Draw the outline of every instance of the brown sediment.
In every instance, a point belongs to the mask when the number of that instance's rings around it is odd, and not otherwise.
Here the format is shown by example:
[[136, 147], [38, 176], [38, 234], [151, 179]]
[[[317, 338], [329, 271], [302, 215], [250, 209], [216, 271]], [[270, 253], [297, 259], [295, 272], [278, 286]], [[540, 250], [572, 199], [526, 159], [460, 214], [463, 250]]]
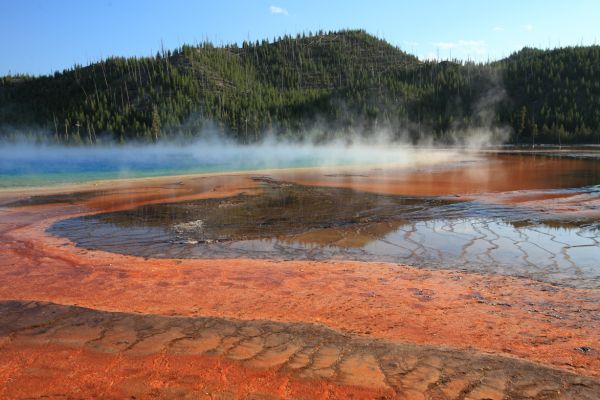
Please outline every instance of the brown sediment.
[[[50, 232], [67, 237], [79, 244], [87, 237], [86, 247], [152, 257], [158, 252], [169, 255], [168, 248], [189, 244], [222, 242], [276, 238], [284, 240], [350, 247], [358, 247], [386, 234], [403, 223], [408, 216], [417, 214], [420, 219], [431, 218], [435, 208], [456, 203], [456, 199], [406, 197], [374, 194], [343, 188], [310, 187], [273, 180], [265, 177], [253, 177], [253, 181], [260, 182], [260, 192], [249, 195], [244, 193], [231, 197], [217, 197], [165, 203], [153, 203], [117, 212], [96, 214], [84, 217], [65, 220], [53, 226]], [[111, 240], [117, 237], [118, 247], [104, 246], [101, 237], [94, 238], [92, 231], [97, 226], [104, 229], [99, 235], [105, 236], [109, 228]], [[129, 228], [163, 228], [165, 233], [156, 232], [154, 241], [159, 242], [154, 247], [146, 239], [150, 236], [148, 230], [140, 231], [139, 235], [129, 232]], [[136, 242], [135, 249], [128, 247], [128, 238]], [[194, 257], [182, 252], [180, 257]]]
[[[142, 226], [175, 227], [175, 234], [179, 233], [187, 239], [195, 239], [203, 241], [254, 239], [277, 237], [308, 233], [308, 231], [356, 225], [362, 226], [397, 219], [408, 213], [424, 212], [433, 207], [451, 204], [459, 201], [436, 198], [411, 198], [396, 196], [388, 196], [362, 192], [341, 188], [310, 187], [292, 184], [263, 177], [254, 177], [253, 181], [260, 182], [260, 194], [250, 195], [244, 193], [237, 196], [225, 198], [216, 198], [168, 203], [151, 204], [115, 213], [108, 213], [92, 216], [107, 223], [123, 226]], [[200, 221], [203, 225], [198, 229], [186, 229], [185, 223]]]
[[389, 168], [373, 168], [365, 172], [363, 168], [357, 170], [361, 173], [341, 175], [324, 173], [318, 170], [308, 170], [297, 173], [290, 171], [269, 173], [273, 177], [309, 186], [348, 187], [359, 190], [383, 194], [392, 194], [422, 196], [440, 196], [459, 195], [468, 197], [477, 194], [524, 190], [560, 188], [570, 188], [596, 184], [600, 183], [600, 162], [593, 160], [539, 157], [503, 154], [480, 159], [474, 158], [464, 162], [459, 162], [434, 168], [429, 167], [410, 170]]
[[417, 269], [397, 264], [333, 261], [206, 260], [147, 259], [104, 252], [79, 249], [63, 239], [45, 235], [44, 231], [53, 221], [80, 210], [74, 206], [40, 206], [4, 211], [0, 247], [0, 280], [11, 284], [0, 286], [0, 299], [27, 299], [79, 305], [95, 309], [168, 315], [215, 316], [228, 318], [321, 323], [341, 331], [415, 343], [449, 346], [509, 354], [591, 376], [600, 376], [600, 355], [596, 352], [581, 352], [579, 346], [600, 349], [599, 327], [600, 297], [597, 290], [566, 288], [517, 278], [439, 270]]
[[[349, 189], [299, 185], [255, 176], [252, 181], [261, 183], [251, 194], [244, 193], [234, 196], [148, 204], [124, 210], [65, 219], [52, 225], [49, 232], [69, 239], [83, 248], [146, 257], [171, 258], [236, 258], [380, 261], [407, 263], [415, 266], [460, 268], [470, 271], [523, 276], [548, 282], [594, 288], [600, 287], [600, 276], [595, 269], [594, 253], [598, 251], [597, 222], [594, 218], [581, 216], [565, 218], [557, 213], [528, 206], [506, 205], [447, 197], [383, 195]], [[556, 227], [571, 229], [568, 233], [556, 231]], [[573, 247], [564, 241], [565, 234]], [[596, 190], [592, 195], [600, 198]]]
[[600, 392], [600, 380], [577, 375], [512, 358], [467, 351], [391, 342], [343, 334], [312, 324], [230, 320], [218, 318], [178, 317], [102, 312], [78, 307], [36, 302], [8, 302], [0, 302], [0, 354], [6, 369], [0, 369], [0, 395], [4, 398], [77, 395], [81, 397], [126, 398], [170, 397], [185, 398], [334, 398], [403, 398], [477, 399], [564, 398], [593, 399]]
[[[600, 165], [599, 160], [539, 157], [512, 152], [515, 154], [490, 154], [468, 153], [454, 156], [439, 164], [422, 160], [412, 168], [402, 165], [375, 166], [367, 168], [363, 166], [296, 168], [229, 173], [188, 175], [110, 180], [36, 188], [25, 188], [1, 189], [0, 194], [0, 205], [20, 199], [25, 204], [31, 196], [51, 196], [94, 191], [112, 193], [121, 189], [125, 193], [133, 188], [147, 188], [154, 187], [163, 193], [170, 188], [172, 196], [176, 194], [182, 185], [189, 186], [185, 190], [211, 184], [232, 186], [236, 180], [265, 174], [276, 179], [312, 186], [340, 187], [382, 194], [393, 194], [419, 196], [434, 196], [467, 195], [525, 190], [559, 188], [570, 188], [598, 184], [600, 180]], [[35, 203], [42, 203], [41, 199], [34, 199]]]
[[41, 206], [51, 204], [71, 204], [83, 206], [87, 208], [105, 211], [119, 210], [134, 207], [138, 205], [174, 201], [181, 201], [198, 198], [229, 196], [244, 192], [252, 193], [257, 186], [248, 174], [231, 174], [187, 176], [183, 177], [165, 177], [132, 179], [128, 180], [102, 181], [92, 184], [72, 185], [61, 187], [28, 188], [19, 190], [9, 189], [0, 191], [0, 207]]
[[362, 224], [314, 230], [287, 236], [282, 238], [282, 241], [287, 241], [293, 245], [297, 244], [301, 244], [305, 246], [335, 246], [341, 248], [361, 248], [393, 231], [407, 222], [400, 219], [396, 220], [373, 222], [366, 224]]
[[[120, 183], [87, 197], [63, 202], [36, 200], [34, 205], [0, 209], [0, 291], [0, 299], [46, 301], [113, 312], [149, 314], [147, 343], [142, 329], [125, 329], [122, 335], [141, 334], [143, 346], [152, 351], [146, 355], [135, 355], [88, 347], [100, 335], [95, 329], [115, 314], [65, 308], [84, 319], [92, 315], [101, 320], [62, 330], [49, 328], [45, 339], [43, 326], [35, 335], [12, 331], [0, 346], [0, 393], [6, 398], [47, 395], [45, 385], [54, 379], [57, 394], [73, 394], [75, 382], [83, 382], [75, 389], [101, 397], [122, 397], [123, 393], [145, 397], [206, 396], [206, 392], [232, 398], [247, 397], [262, 390], [262, 397], [335, 398], [374, 398], [385, 396], [456, 398], [526, 398], [552, 398], [560, 389], [563, 397], [585, 398], [587, 392], [595, 394], [600, 373], [600, 295], [597, 288], [570, 288], [517, 277], [448, 270], [419, 269], [395, 263], [376, 262], [226, 259], [150, 259], [79, 248], [66, 239], [49, 235], [45, 231], [56, 221], [101, 212], [115, 212], [149, 204], [217, 197], [225, 198], [261, 192], [258, 184], [247, 175], [193, 178]], [[177, 330], [163, 330], [165, 316], [180, 316], [182, 325], [218, 318], [223, 323], [242, 327], [258, 324], [262, 333], [269, 324], [307, 328], [310, 324], [324, 325], [338, 332], [312, 331], [315, 337], [332, 335], [344, 346], [325, 349], [322, 364], [341, 358], [330, 377], [303, 376], [287, 368], [294, 363], [282, 347], [268, 356], [280, 366], [261, 369], [235, 357], [266, 350], [266, 336], [240, 335], [227, 356], [205, 354], [206, 345], [190, 340], [184, 354], [175, 353], [169, 341], [184, 341]], [[438, 194], [468, 196], [491, 189], [518, 190], [528, 187], [547, 188], [532, 181], [509, 184], [506, 177], [503, 184], [462, 184], [458, 180], [444, 187], [450, 191]], [[400, 180], [417, 185], [393, 189], [400, 193], [413, 195], [439, 192], [440, 176], [429, 181], [430, 189], [416, 182], [430, 175], [422, 170]], [[384, 170], [368, 172], [374, 192], [391, 184]], [[385, 367], [384, 353], [396, 351], [417, 359], [414, 365], [393, 361]], [[369, 188], [347, 175], [336, 179], [349, 179], [344, 185], [363, 190]], [[389, 228], [383, 221], [365, 236], [375, 236]], [[397, 364], [400, 385], [395, 387], [388, 376]], [[358, 374], [345, 381], [343, 367]], [[201, 338], [204, 324], [190, 337]], [[502, 371], [518, 371], [518, 376], [504, 376]], [[122, 315], [124, 321], [147, 316]], [[41, 310], [60, 306], [30, 305]], [[18, 322], [0, 325], [14, 330]], [[375, 385], [381, 378], [382, 373], [386, 387]], [[311, 335], [297, 333], [298, 341]], [[594, 378], [576, 378], [566, 372]], [[516, 359], [538, 362], [544, 365], [525, 363]], [[284, 179], [296, 180], [289, 171]], [[465, 365], [473, 371], [459, 373]], [[26, 322], [27, 311], [18, 311]], [[308, 179], [315, 172], [303, 172]], [[308, 232], [295, 234], [302, 239]], [[487, 362], [495, 367], [486, 371]]]

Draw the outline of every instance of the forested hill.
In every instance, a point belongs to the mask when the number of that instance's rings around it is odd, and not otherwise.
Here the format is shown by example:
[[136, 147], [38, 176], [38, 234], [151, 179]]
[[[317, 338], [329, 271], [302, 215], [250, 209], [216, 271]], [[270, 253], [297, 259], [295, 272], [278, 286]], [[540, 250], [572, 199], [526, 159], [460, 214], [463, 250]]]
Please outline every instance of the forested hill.
[[563, 48], [552, 50], [524, 49], [503, 60], [485, 64], [423, 61], [363, 31], [354, 30], [285, 37], [276, 40], [217, 47], [209, 43], [160, 52], [153, 57], [133, 58], [114, 57], [86, 66], [78, 66], [50, 76], [9, 76], [0, 78], [0, 136], [31, 133], [61, 142], [92, 143], [107, 137], [120, 141], [136, 139], [155, 141], [172, 135], [199, 136], [208, 125], [245, 143], [257, 140], [268, 132], [296, 138], [316, 131], [326, 135], [344, 135], [354, 131], [368, 135], [383, 129], [415, 139], [427, 136], [443, 141], [470, 128], [504, 128], [510, 132], [510, 141], [521, 143], [599, 143], [600, 137], [600, 46]]

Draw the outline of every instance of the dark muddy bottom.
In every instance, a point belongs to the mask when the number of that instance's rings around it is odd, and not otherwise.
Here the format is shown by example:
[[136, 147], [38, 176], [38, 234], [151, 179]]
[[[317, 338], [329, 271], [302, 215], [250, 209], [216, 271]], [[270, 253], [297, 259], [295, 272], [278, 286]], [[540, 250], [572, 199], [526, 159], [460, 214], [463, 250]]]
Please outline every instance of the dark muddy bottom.
[[7, 208], [15, 207], [32, 206], [63, 203], [68, 204], [76, 204], [86, 200], [88, 200], [107, 193], [107, 191], [95, 191], [80, 191], [65, 193], [61, 193], [45, 195], [37, 195], [25, 197], [24, 198], [8, 202], [0, 205], [0, 207], [9, 207]]
[[373, 194], [344, 188], [305, 186], [263, 178], [254, 178], [261, 182], [262, 192], [256, 195], [243, 194], [232, 197], [146, 205], [129, 210], [67, 219], [54, 224], [49, 231], [54, 234], [67, 237], [81, 247], [146, 257], [167, 258], [212, 258], [339, 259], [398, 262], [419, 266], [450, 268], [527, 277], [560, 284], [595, 288], [600, 287], [600, 238], [597, 221], [575, 217], [563, 220], [539, 211], [513, 205], [501, 205], [463, 200], [457, 197], [411, 197]]

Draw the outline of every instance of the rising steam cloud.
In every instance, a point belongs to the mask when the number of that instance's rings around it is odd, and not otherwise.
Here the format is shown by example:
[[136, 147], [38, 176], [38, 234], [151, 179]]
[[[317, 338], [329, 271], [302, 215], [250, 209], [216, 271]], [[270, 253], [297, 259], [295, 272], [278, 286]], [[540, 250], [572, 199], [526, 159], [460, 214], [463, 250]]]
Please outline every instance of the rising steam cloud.
[[140, 144], [85, 146], [38, 145], [27, 143], [16, 143], [0, 145], [0, 186], [16, 186], [30, 178], [30, 184], [48, 184], [64, 182], [188, 173], [304, 167], [322, 167], [393, 164], [397, 166], [412, 166], [442, 162], [457, 158], [463, 150], [489, 144], [489, 137], [482, 132], [475, 133], [469, 143], [463, 141], [460, 148], [442, 149], [423, 143], [417, 146], [400, 141], [391, 141], [388, 132], [382, 131], [367, 138], [356, 136], [317, 144], [312, 139], [299, 142], [283, 140], [270, 136], [258, 143], [243, 145], [215, 135], [204, 135], [202, 139], [188, 143], [162, 142], [155, 144]]

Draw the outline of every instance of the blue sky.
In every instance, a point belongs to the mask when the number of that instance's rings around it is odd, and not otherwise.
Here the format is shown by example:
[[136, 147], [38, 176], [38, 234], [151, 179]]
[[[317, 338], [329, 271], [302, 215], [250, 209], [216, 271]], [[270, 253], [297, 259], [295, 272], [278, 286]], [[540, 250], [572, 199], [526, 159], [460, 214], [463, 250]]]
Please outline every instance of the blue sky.
[[194, 43], [208, 39], [218, 44], [275, 37], [281, 35], [321, 29], [362, 28], [422, 58], [454, 58], [482, 60], [501, 58], [525, 46], [533, 46], [542, 48], [583, 44], [595, 44], [599, 33], [600, 1], [594, 0], [501, 0], [494, 1], [476, 0], [367, 1], [289, 0], [248, 1], [151, 0], [3, 0], [0, 9], [0, 75], [12, 73], [46, 74], [69, 67], [76, 63], [86, 64], [111, 55], [140, 56], [153, 54], [162, 46], [172, 49], [186, 43]]

